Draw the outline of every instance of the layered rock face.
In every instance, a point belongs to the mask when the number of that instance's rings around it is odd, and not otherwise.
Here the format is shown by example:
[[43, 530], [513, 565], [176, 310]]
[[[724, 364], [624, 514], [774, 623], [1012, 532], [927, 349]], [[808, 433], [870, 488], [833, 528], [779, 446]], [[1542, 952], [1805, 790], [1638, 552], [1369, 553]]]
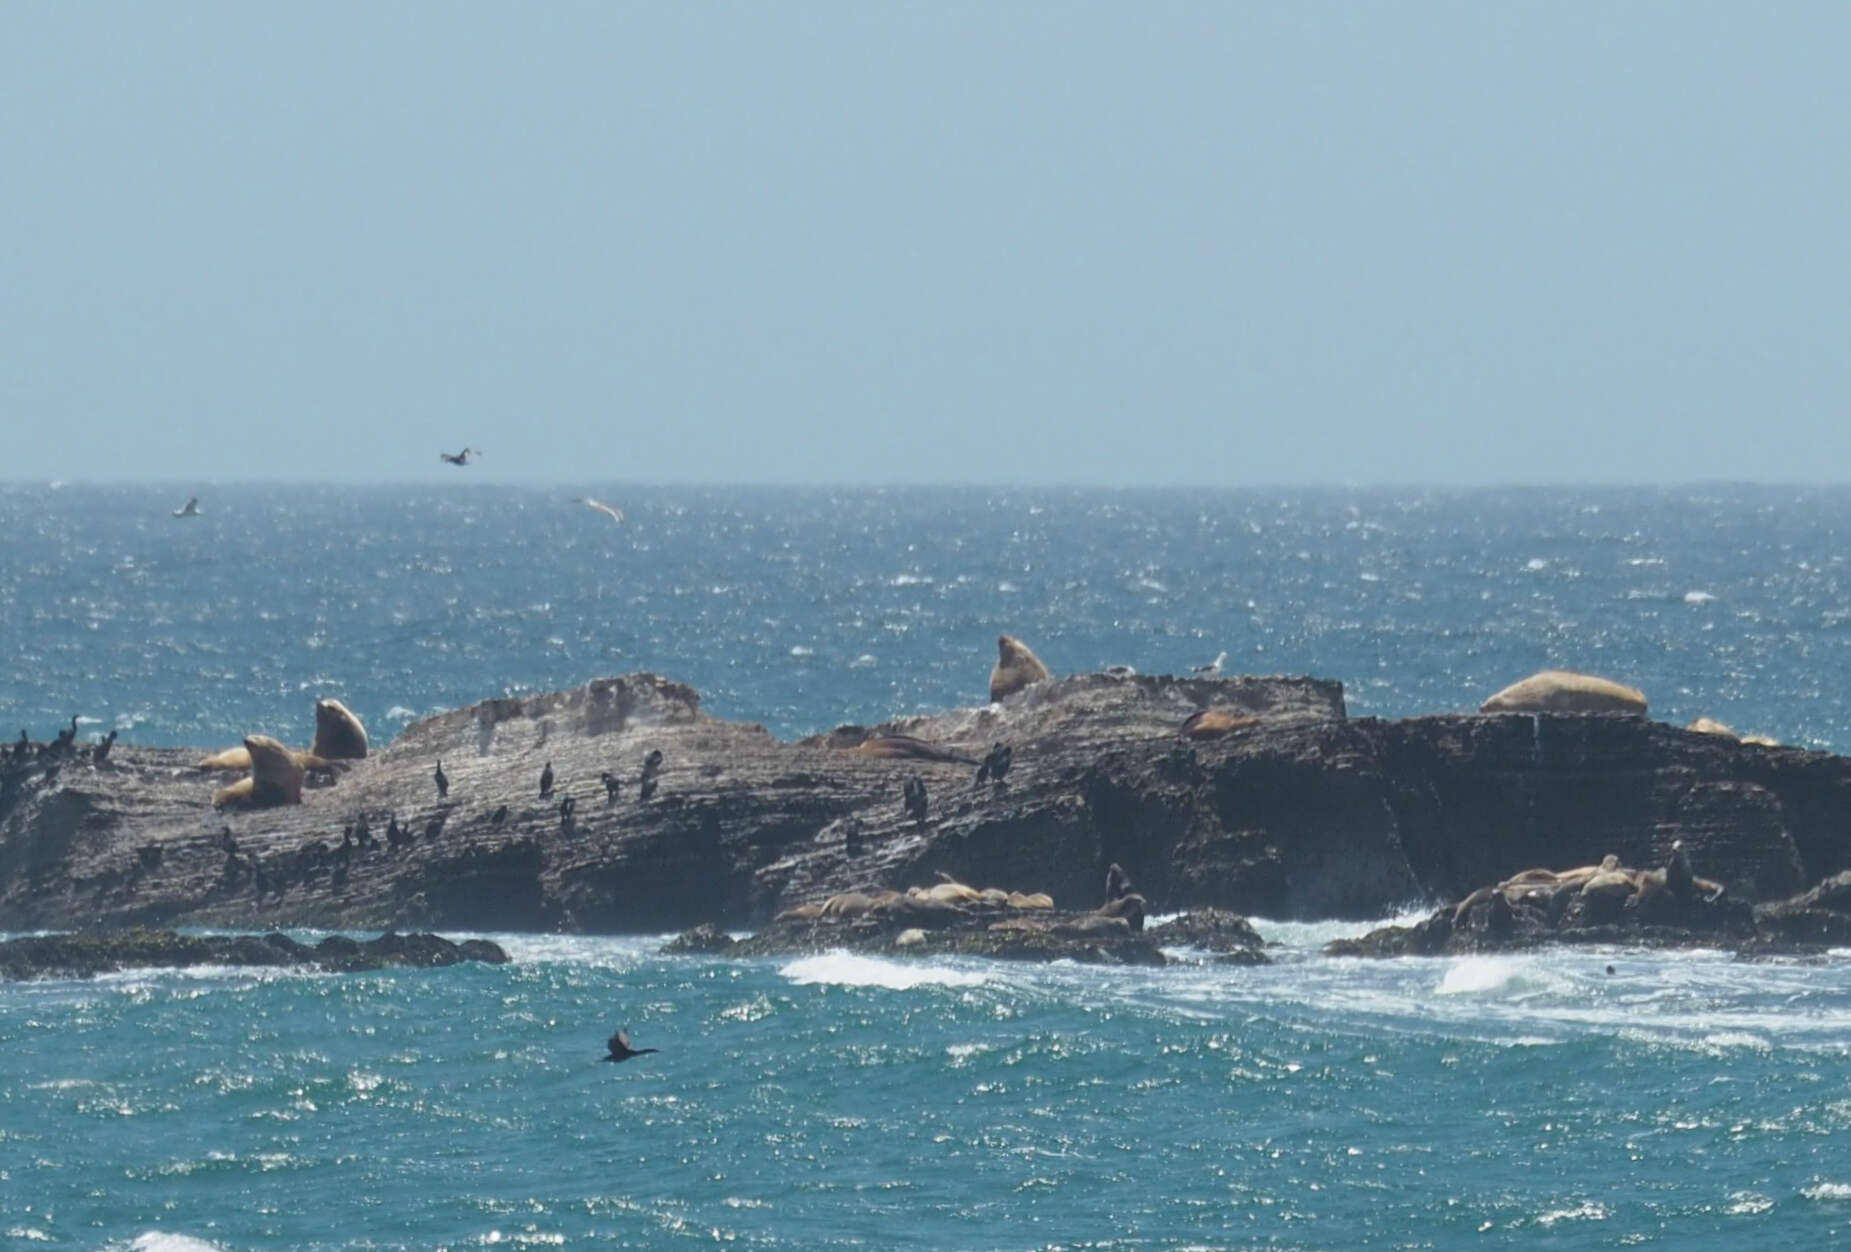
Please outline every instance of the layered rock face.
[[[153, 923], [250, 929], [283, 925], [662, 933], [706, 923], [743, 930], [839, 892], [930, 885], [941, 871], [972, 886], [1049, 893], [1062, 911], [1098, 906], [1107, 864], [1121, 863], [1155, 913], [1207, 906], [1277, 918], [1371, 918], [1423, 901], [1451, 900], [1531, 866], [1594, 863], [1610, 852], [1629, 864], [1656, 865], [1680, 838], [1698, 872], [1746, 901], [1780, 899], [1851, 866], [1851, 759], [1744, 743], [1620, 715], [1479, 714], [1386, 721], [1346, 718], [1340, 684], [1319, 679], [1081, 675], [1035, 683], [997, 703], [782, 743], [758, 726], [708, 717], [691, 688], [640, 673], [543, 696], [491, 701], [415, 723], [395, 743], [306, 786], [301, 804], [221, 814], [210, 803], [223, 781], [194, 769], [201, 752], [116, 746], [105, 762], [0, 764], [0, 930]], [[978, 781], [970, 764], [906, 755], [905, 744], [856, 753], [867, 739], [906, 736], [982, 761], [999, 742], [1012, 750], [1003, 782]], [[1225, 710], [1231, 730], [1212, 738], [1184, 738], [1178, 728], [1201, 709]], [[925, 786], [924, 818], [902, 798], [911, 780]], [[440, 758], [449, 787], [441, 798], [432, 776]], [[555, 786], [541, 798], [539, 776], [550, 763]]]

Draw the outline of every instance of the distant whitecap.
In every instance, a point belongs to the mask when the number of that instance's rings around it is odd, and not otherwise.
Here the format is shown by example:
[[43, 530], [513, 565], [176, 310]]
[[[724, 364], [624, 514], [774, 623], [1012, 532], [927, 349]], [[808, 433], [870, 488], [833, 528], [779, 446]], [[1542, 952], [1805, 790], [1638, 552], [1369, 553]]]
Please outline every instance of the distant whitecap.
[[385, 716], [386, 720], [396, 720], [409, 721], [415, 719], [418, 715], [413, 709], [400, 705], [394, 705], [386, 711]]
[[873, 668], [878, 663], [877, 659], [873, 654], [863, 653], [850, 662], [849, 668], [856, 669]]
[[814, 656], [814, 649], [803, 645], [795, 645], [790, 648], [790, 656], [800, 658]]
[[1547, 569], [1550, 563], [1546, 558], [1535, 557], [1529, 559], [1525, 565], [1525, 569], [1533, 572]]
[[1717, 597], [1713, 594], [1699, 589], [1685, 592], [1683, 599], [1687, 604], [1701, 604], [1713, 602]]

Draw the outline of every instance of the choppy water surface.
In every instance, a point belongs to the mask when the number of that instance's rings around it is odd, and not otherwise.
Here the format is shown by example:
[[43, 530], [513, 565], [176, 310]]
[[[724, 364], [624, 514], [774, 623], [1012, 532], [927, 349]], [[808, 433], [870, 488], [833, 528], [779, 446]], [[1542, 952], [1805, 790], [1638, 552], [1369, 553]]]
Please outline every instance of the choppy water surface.
[[[1267, 970], [1192, 965], [1154, 972], [886, 961], [840, 954], [747, 964], [654, 956], [655, 940], [506, 938], [516, 965], [362, 976], [168, 972], [9, 988], [0, 997], [6, 1127], [0, 1134], [0, 1234], [22, 1246], [115, 1247], [180, 1235], [218, 1248], [655, 1247], [716, 1243], [782, 1248], [1621, 1247], [1826, 1247], [1851, 1223], [1851, 965], [1739, 965], [1722, 957], [1615, 954], [1379, 963], [1325, 960], [1298, 946]], [[663, 1050], [617, 1067], [598, 1061], [609, 1027]], [[1265, 927], [1303, 945], [1307, 928]]]
[[[188, 1249], [736, 1246], [995, 1249], [1828, 1247], [1851, 1227], [1851, 959], [1745, 965], [1716, 954], [1577, 952], [1513, 958], [1362, 963], [1316, 955], [1336, 928], [1262, 923], [1280, 962], [1259, 970], [1194, 963], [1152, 972], [823, 956], [747, 963], [655, 956], [660, 940], [502, 936], [514, 965], [352, 976], [212, 970], [0, 987], [0, 1247]], [[414, 714], [641, 668], [691, 682], [712, 710], [794, 734], [980, 699], [998, 630], [1024, 635], [1059, 672], [1116, 663], [1176, 671], [1229, 651], [1228, 669], [1339, 677], [1355, 713], [1398, 715], [1469, 707], [1509, 680], [1551, 663], [1595, 670], [1641, 685], [1666, 721], [1708, 715], [1814, 747], [1851, 747], [1851, 594], [1840, 552], [1851, 492], [1794, 490], [1180, 493], [593, 490], [630, 512], [624, 529], [571, 502], [581, 491], [229, 489], [206, 496], [202, 519], [174, 521], [169, 490], [0, 487], [0, 724], [47, 736], [74, 713], [133, 742], [215, 744], [259, 728], [299, 739], [315, 695], [340, 695], [385, 739]], [[620, 1024], [662, 1052], [621, 1066], [599, 1063], [605, 1035]]]

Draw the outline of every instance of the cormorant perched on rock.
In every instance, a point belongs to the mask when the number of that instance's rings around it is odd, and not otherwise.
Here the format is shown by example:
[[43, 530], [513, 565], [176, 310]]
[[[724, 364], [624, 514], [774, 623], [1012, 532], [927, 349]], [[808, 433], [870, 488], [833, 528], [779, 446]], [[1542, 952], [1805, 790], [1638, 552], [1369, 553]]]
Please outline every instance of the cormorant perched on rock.
[[103, 740], [94, 746], [92, 753], [92, 758], [94, 763], [100, 764], [105, 762], [118, 736], [118, 731], [112, 728]]
[[433, 777], [437, 787], [440, 799], [446, 798], [449, 787], [449, 780], [442, 767], [441, 758], [436, 761]]
[[26, 729], [22, 728], [18, 740], [13, 747], [12, 754], [14, 760], [21, 760], [31, 754], [33, 746]]
[[600, 779], [606, 791], [607, 805], [615, 802], [620, 792], [621, 781], [608, 770], [600, 772]]
[[574, 821], [575, 799], [571, 795], [567, 795], [561, 799], [558, 810], [562, 832], [568, 834], [574, 833]]
[[58, 755], [66, 755], [73, 751], [74, 740], [77, 731], [78, 717], [73, 714], [70, 727], [59, 731], [53, 746], [54, 753]]
[[1012, 762], [1012, 748], [1001, 742], [997, 742], [979, 765], [972, 788], [978, 787], [987, 779], [1000, 786], [1008, 773]]
[[508, 806], [502, 804], [494, 812], [489, 819], [492, 826], [500, 826], [506, 819], [508, 815]]
[[403, 845], [411, 843], [413, 838], [411, 831], [408, 827], [401, 827], [397, 821], [395, 812], [389, 814], [389, 820], [386, 832], [386, 839], [389, 849], [394, 850]]
[[1105, 888], [1106, 902], [1110, 902], [1132, 894], [1133, 890], [1127, 874], [1119, 864], [1115, 862], [1110, 864], [1107, 873]]
[[845, 854], [849, 856], [860, 856], [864, 849], [861, 824], [855, 816], [849, 815], [843, 819]]
[[647, 802], [652, 798], [658, 788], [658, 780], [652, 776], [646, 776], [639, 782], [639, 802]]
[[919, 777], [915, 776], [905, 782], [903, 790], [905, 812], [917, 823], [923, 825], [926, 819], [928, 802], [925, 785]]
[[550, 799], [553, 793], [554, 781], [554, 772], [550, 760], [544, 766], [539, 781], [539, 798], [544, 799]]
[[650, 751], [645, 758], [643, 766], [642, 776], [644, 780], [653, 779], [659, 770], [663, 760], [663, 752], [658, 748]]
[[370, 831], [370, 826], [363, 810], [357, 816], [353, 826], [355, 844], [364, 850], [371, 847], [376, 843]]
[[629, 1037], [626, 1030], [618, 1030], [608, 1041], [609, 1054], [601, 1060], [612, 1062], [622, 1062], [637, 1056], [657, 1052], [656, 1047], [637, 1049], [630, 1047]]

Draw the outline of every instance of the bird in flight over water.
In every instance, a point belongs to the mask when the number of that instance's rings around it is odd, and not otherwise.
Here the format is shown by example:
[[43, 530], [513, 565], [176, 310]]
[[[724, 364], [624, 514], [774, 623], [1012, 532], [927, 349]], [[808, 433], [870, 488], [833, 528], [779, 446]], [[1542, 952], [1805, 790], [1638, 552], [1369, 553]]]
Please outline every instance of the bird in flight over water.
[[605, 1061], [620, 1062], [645, 1054], [657, 1052], [656, 1048], [633, 1049], [630, 1045], [627, 1031], [619, 1029], [608, 1041], [609, 1055], [601, 1059]]
[[625, 523], [626, 519], [624, 513], [615, 507], [591, 497], [579, 497], [579, 502], [610, 517], [614, 521], [619, 524]]
[[1220, 674], [1223, 665], [1227, 658], [1228, 654], [1225, 650], [1219, 652], [1215, 660], [1209, 664], [1195, 667], [1192, 673], [1208, 676], [1212, 676]]
[[189, 497], [187, 502], [180, 508], [172, 511], [173, 517], [195, 517], [200, 515], [198, 508], [198, 497]]
[[440, 459], [456, 466], [467, 466], [472, 455], [481, 455], [481, 451], [465, 446], [460, 453], [452, 454], [445, 452], [440, 452]]

